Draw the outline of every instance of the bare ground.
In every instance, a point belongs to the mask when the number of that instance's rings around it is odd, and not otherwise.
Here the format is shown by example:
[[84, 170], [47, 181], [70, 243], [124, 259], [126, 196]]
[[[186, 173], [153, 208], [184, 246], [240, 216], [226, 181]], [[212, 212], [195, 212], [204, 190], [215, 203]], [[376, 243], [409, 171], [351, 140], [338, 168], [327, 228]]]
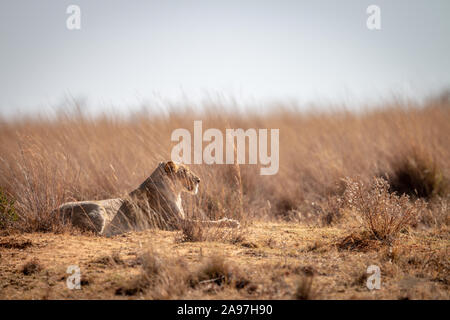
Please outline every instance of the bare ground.
[[[82, 234], [64, 233], [19, 233], [0, 236], [0, 299], [132, 299], [151, 298], [174, 299], [293, 299], [297, 298], [318, 299], [450, 299], [449, 285], [450, 273], [448, 258], [450, 239], [449, 230], [445, 227], [428, 231], [410, 231], [402, 234], [390, 245], [379, 243], [358, 243], [358, 239], [349, 235], [349, 230], [336, 227], [309, 227], [295, 223], [280, 223], [256, 222], [245, 227], [239, 234], [221, 238], [214, 241], [182, 242], [180, 232], [152, 230], [131, 233], [111, 238]], [[232, 281], [221, 281], [219, 277], [193, 282], [201, 267], [207, 265], [212, 257], [220, 257], [233, 270], [227, 275]], [[147, 252], [157, 255], [160, 262], [158, 285], [152, 284], [143, 278], [145, 261], [141, 258]], [[368, 265], [378, 265], [381, 270], [381, 289], [370, 291], [366, 285]], [[69, 290], [65, 281], [70, 275], [66, 272], [69, 265], [78, 265], [81, 270], [81, 290]], [[164, 278], [161, 271], [164, 267]]]

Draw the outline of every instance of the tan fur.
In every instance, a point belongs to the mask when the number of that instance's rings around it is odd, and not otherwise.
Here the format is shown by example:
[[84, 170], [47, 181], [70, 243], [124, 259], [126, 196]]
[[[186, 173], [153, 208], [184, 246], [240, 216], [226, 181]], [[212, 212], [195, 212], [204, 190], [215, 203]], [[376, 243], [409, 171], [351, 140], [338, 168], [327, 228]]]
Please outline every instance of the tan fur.
[[196, 223], [204, 226], [239, 227], [239, 222], [227, 218], [216, 221], [199, 221], [186, 218], [183, 209], [181, 201], [181, 192], [197, 193], [200, 180], [193, 172], [183, 165], [169, 161], [160, 163], [153, 173], [136, 189], [123, 198], [112, 199], [97, 201], [69, 202], [60, 206], [55, 212], [60, 213], [65, 221], [69, 221], [74, 225], [83, 229], [93, 231], [99, 234], [109, 236], [135, 230], [143, 230], [154, 227], [169, 230], [180, 229], [183, 223]]

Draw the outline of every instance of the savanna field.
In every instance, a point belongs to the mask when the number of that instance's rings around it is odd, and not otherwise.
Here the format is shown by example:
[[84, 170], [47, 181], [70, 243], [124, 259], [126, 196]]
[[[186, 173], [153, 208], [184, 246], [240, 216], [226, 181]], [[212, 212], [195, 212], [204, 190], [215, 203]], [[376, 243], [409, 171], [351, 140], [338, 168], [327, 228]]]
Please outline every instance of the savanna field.
[[[424, 104], [393, 102], [377, 108], [361, 112], [342, 111], [302, 112], [292, 107], [277, 106], [270, 112], [223, 112], [229, 108], [215, 105], [200, 112], [187, 108], [162, 115], [140, 112], [128, 117], [108, 115], [91, 117], [76, 112], [60, 113], [54, 118], [32, 118], [0, 121], [0, 299], [341, 299], [450, 299], [450, 180], [450, 99], [431, 99]], [[176, 231], [149, 230], [129, 233], [108, 238], [80, 231], [54, 218], [50, 212], [64, 202], [113, 198], [122, 196], [134, 189], [150, 175], [160, 161], [170, 159], [172, 147], [171, 134], [176, 128], [186, 128], [192, 132], [194, 120], [202, 120], [203, 129], [250, 128], [279, 129], [279, 170], [276, 175], [262, 176], [258, 165], [189, 165], [190, 169], [202, 179], [197, 196], [183, 194], [183, 207], [190, 217], [205, 219], [233, 218], [241, 222], [241, 229], [192, 228]], [[67, 267], [78, 265], [81, 272], [81, 290], [67, 289]], [[369, 290], [365, 282], [371, 274], [366, 271], [370, 265], [378, 266], [381, 272], [380, 289]]]

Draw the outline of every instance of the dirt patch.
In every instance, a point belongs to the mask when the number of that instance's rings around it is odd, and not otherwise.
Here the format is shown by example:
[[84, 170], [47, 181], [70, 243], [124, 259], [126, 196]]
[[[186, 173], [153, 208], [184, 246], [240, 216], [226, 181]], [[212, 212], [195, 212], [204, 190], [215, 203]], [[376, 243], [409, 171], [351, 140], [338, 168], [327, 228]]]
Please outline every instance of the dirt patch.
[[[249, 229], [245, 242], [256, 244], [258, 248], [250, 248], [225, 241], [182, 243], [177, 242], [178, 232], [151, 230], [110, 238], [66, 234], [38, 233], [19, 236], [0, 238], [0, 242], [24, 242], [27, 238], [34, 244], [26, 250], [0, 249], [0, 299], [275, 299], [396, 299], [407, 296], [412, 299], [448, 299], [448, 245], [447, 230], [439, 233], [423, 230], [399, 235], [398, 239], [390, 245], [362, 236], [357, 229], [351, 230], [339, 227], [317, 228], [306, 227], [295, 223], [266, 223], [255, 222]], [[366, 286], [367, 268], [371, 264], [379, 265], [384, 279], [382, 289], [369, 292]], [[79, 266], [81, 274], [81, 290], [68, 290], [66, 281], [72, 274], [66, 270], [72, 265]], [[420, 285], [404, 289], [399, 285], [405, 273], [421, 280]], [[314, 244], [315, 250], [304, 250]]]

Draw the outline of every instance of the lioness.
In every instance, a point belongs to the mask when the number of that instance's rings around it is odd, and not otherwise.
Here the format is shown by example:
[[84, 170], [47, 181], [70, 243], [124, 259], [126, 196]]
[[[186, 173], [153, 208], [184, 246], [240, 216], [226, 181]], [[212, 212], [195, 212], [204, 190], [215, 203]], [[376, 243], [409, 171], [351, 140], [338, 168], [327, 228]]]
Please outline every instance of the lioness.
[[239, 227], [239, 221], [226, 218], [215, 221], [205, 221], [186, 219], [181, 200], [181, 192], [188, 192], [192, 194], [197, 194], [200, 180], [193, 172], [183, 165], [171, 161], [161, 162], [152, 174], [136, 189], [123, 198], [94, 201], [70, 202], [62, 205], [53, 212], [61, 214], [64, 221], [70, 221], [73, 225], [83, 229], [93, 231], [101, 235], [111, 236], [134, 230], [137, 231], [155, 227], [168, 230], [180, 229], [186, 223], [200, 224], [204, 226]]

